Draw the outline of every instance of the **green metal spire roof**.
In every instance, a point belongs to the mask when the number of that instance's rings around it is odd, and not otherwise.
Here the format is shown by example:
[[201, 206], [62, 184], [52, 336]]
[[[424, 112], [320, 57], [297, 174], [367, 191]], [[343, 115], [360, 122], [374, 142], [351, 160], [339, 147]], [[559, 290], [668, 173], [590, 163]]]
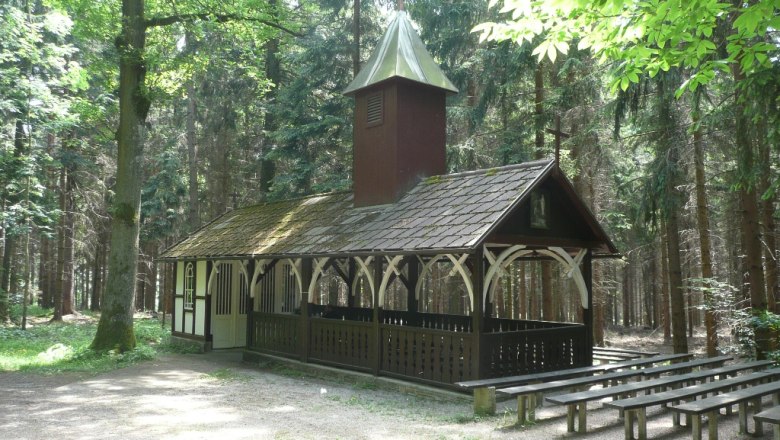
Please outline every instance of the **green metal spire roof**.
[[388, 28], [368, 61], [343, 93], [347, 95], [394, 77], [403, 78], [423, 84], [442, 89], [450, 93], [458, 93], [457, 89], [445, 75], [430, 55], [408, 19], [405, 11], [398, 11], [395, 18]]

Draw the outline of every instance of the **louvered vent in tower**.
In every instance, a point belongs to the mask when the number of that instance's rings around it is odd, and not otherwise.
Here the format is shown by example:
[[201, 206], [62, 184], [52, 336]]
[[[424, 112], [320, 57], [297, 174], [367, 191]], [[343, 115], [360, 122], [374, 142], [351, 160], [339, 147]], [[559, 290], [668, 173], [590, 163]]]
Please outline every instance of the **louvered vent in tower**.
[[373, 93], [367, 96], [367, 118], [366, 120], [367, 126], [373, 126], [382, 124], [383, 120], [383, 91], [378, 91], [380, 92]]

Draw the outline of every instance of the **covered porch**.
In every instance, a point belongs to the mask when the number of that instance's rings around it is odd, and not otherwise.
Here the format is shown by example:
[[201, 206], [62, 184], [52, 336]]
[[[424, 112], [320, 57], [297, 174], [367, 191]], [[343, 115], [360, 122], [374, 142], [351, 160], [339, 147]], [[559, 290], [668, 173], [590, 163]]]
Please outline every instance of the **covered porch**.
[[[585, 248], [494, 244], [481, 246], [475, 253], [408, 254], [252, 260], [251, 284], [245, 358], [252, 359], [257, 352], [442, 386], [450, 386], [455, 382], [572, 368], [592, 364], [591, 252]], [[555, 281], [553, 293], [560, 301], [558, 320], [540, 320], [540, 307], [523, 307], [519, 302], [518, 265], [539, 265], [541, 261], [557, 263], [559, 279]]]

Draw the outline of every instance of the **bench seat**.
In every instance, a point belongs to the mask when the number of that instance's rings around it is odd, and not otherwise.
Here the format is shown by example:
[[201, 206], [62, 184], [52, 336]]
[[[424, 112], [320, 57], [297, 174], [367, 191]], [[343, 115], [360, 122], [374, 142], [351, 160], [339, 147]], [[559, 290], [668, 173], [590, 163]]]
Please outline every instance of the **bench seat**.
[[474, 414], [494, 414], [496, 405], [495, 398], [495, 388], [503, 388], [542, 382], [549, 380], [560, 380], [597, 374], [605, 372], [635, 368], [640, 368], [658, 363], [685, 360], [693, 355], [687, 354], [670, 354], [638, 359], [617, 363], [596, 365], [584, 367], [505, 377], [457, 382], [455, 385], [465, 390], [473, 391], [474, 399]]
[[674, 387], [688, 384], [724, 374], [720, 369], [714, 369], [663, 377], [604, 388], [546, 397], [545, 400], [552, 403], [567, 406], [568, 432], [574, 432], [575, 415], [578, 421], [577, 431], [581, 433], [586, 432], [587, 419], [586, 414], [586, 408], [587, 402], [604, 399], [609, 397], [616, 398], [634, 397], [641, 392], [649, 393], [657, 389], [662, 391]]
[[624, 371], [607, 373], [600, 375], [552, 381], [513, 387], [498, 389], [497, 393], [510, 396], [517, 397], [518, 401], [518, 423], [523, 424], [527, 421], [534, 421], [537, 397], [544, 393], [561, 390], [578, 389], [586, 389], [595, 384], [603, 383], [606, 384], [611, 383], [624, 382], [633, 377], [641, 376], [641, 370], [629, 370]]
[[[637, 422], [638, 440], [643, 440], [647, 439], [646, 430], [646, 409], [651, 406], [662, 405], [693, 399], [697, 397], [731, 390], [743, 386], [769, 380], [776, 375], [764, 372], [755, 372], [723, 380], [719, 380], [647, 395], [607, 402], [603, 405], [617, 409], [624, 413], [625, 440], [630, 440], [634, 439], [633, 435], [635, 418]], [[674, 424], [679, 426], [679, 413], [674, 412]], [[743, 366], [744, 370], [761, 367], [755, 364], [751, 366], [747, 365]], [[766, 361], [757, 361], [756, 364], [761, 364], [772, 363]]]
[[689, 373], [693, 368], [697, 368], [714, 366], [721, 367], [726, 361], [734, 359], [730, 356], [717, 356], [719, 357], [704, 358], [685, 362], [681, 362], [662, 366], [644, 369], [642, 374], [647, 378], [652, 378], [659, 377], [666, 373]]
[[[717, 422], [720, 409], [739, 404], [739, 425], [741, 434], [749, 434], [747, 425], [748, 411], [758, 413], [761, 409], [761, 398], [772, 394], [774, 405], [780, 404], [780, 381], [750, 387], [671, 407], [671, 410], [692, 416], [692, 436], [694, 440], [701, 440], [701, 432], [702, 416], [706, 414], [708, 418], [708, 440], [718, 440]], [[754, 435], [762, 435], [763, 430], [760, 420], [755, 426]]]
[[594, 347], [594, 352], [598, 351], [602, 352], [606, 354], [613, 353], [632, 354], [637, 355], [641, 357], [649, 357], [656, 356], [660, 354], [659, 352], [649, 351], [645, 351], [625, 349], [613, 347]]
[[478, 415], [495, 413], [495, 389], [499, 388], [543, 382], [547, 380], [566, 379], [570, 378], [588, 376], [612, 370], [618, 367], [618, 364], [604, 364], [570, 369], [504, 377], [498, 378], [476, 380], [459, 382], [454, 385], [466, 390], [473, 391], [474, 399], [474, 413]]
[[769, 409], [764, 410], [754, 415], [754, 420], [758, 423], [768, 423], [773, 425], [773, 440], [780, 440], [780, 406], [775, 406]]

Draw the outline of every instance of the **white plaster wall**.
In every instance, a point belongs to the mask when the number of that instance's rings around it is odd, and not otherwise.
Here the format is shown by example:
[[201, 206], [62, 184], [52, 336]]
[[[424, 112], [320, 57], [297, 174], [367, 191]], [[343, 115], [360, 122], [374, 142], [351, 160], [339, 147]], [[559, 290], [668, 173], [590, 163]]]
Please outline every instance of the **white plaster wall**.
[[195, 334], [201, 336], [205, 336], [205, 321], [206, 299], [196, 299], [196, 310], [197, 314], [195, 324]]
[[183, 298], [176, 298], [174, 306], [174, 330], [178, 332], [183, 332], [183, 318], [184, 310], [183, 312], [184, 303]]

